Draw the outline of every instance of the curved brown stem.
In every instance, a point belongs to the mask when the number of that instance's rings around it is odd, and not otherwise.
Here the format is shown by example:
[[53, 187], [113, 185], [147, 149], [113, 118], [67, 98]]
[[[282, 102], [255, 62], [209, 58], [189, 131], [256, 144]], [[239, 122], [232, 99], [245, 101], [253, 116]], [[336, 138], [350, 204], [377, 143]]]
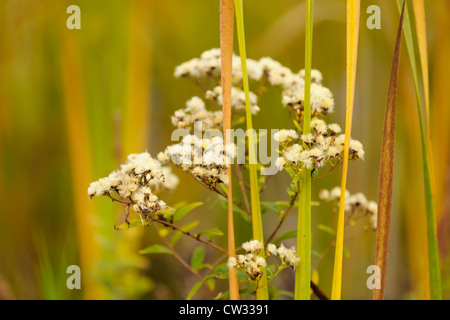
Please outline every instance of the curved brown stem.
[[157, 219], [153, 217], [149, 216], [146, 217], [152, 221], [152, 222], [156, 222], [161, 224], [172, 229], [182, 233], [187, 236], [202, 243], [211, 247], [219, 251], [228, 255], [228, 251], [224, 249], [209, 241], [206, 241], [200, 238], [199, 236], [183, 230], [175, 225], [163, 220]]
[[270, 243], [272, 241], [276, 234], [279, 230], [284, 222], [287, 216], [295, 204], [296, 199], [300, 193], [296, 192], [293, 198], [292, 198], [288, 208], [286, 210], [277, 226], [270, 236], [266, 242], [266, 243]]

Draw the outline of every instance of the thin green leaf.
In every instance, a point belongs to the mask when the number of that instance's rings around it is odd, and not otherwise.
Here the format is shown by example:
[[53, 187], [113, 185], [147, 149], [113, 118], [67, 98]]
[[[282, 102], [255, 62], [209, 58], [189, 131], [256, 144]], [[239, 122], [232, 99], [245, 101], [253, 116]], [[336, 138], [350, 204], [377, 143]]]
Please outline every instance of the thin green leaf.
[[344, 256], [348, 259], [349, 257], [350, 259], [350, 249], [349, 251], [348, 247], [344, 246], [343, 249]]
[[297, 230], [291, 230], [293, 231], [289, 231], [282, 234], [275, 240], [274, 239], [273, 244], [277, 244], [276, 245], [287, 239], [295, 238], [297, 235]]
[[179, 220], [185, 216], [186, 214], [190, 212], [194, 209], [204, 204], [202, 203], [204, 202], [196, 202], [188, 205], [186, 205], [177, 210], [175, 214], [174, 215], [173, 221], [175, 222]]
[[130, 221], [130, 224], [129, 224], [125, 222], [119, 225], [114, 228], [118, 231], [123, 231], [131, 228], [145, 226], [140, 219], [132, 219], [134, 220]]
[[194, 295], [201, 287], [206, 281], [210, 279], [211, 276], [210, 276], [201, 280], [194, 284], [194, 285], [188, 294], [186, 298], [186, 300], [191, 300]]
[[[249, 86], [247, 70], [247, 64], [244, 26], [243, 5], [242, 0], [235, 0], [235, 4], [236, 22], [239, 48], [242, 70], [242, 79], [246, 103], [246, 113], [247, 129], [250, 133], [248, 136], [250, 191], [252, 218], [253, 239], [264, 242], [260, 203], [259, 189], [258, 182], [256, 148], [256, 142], [253, 132], [252, 118], [249, 93]], [[263, 267], [262, 269], [263, 275], [259, 283], [256, 295], [258, 300], [268, 300], [268, 293], [267, 278]], [[262, 250], [261, 255], [264, 256], [264, 250]]]
[[210, 240], [215, 236], [222, 236], [224, 233], [220, 230], [217, 228], [212, 228], [210, 229], [204, 230], [198, 233], [197, 236], [206, 235], [207, 235], [209, 240]]
[[205, 257], [205, 251], [204, 247], [200, 246], [195, 248], [191, 258], [191, 266], [195, 271], [199, 271], [203, 265], [204, 255]]
[[336, 236], [336, 232], [332, 227], [321, 224], [319, 224], [318, 227], [319, 230], [329, 233], [331, 235]]
[[172, 252], [170, 249], [163, 245], [156, 244], [148, 247], [139, 251], [140, 254], [172, 254]]

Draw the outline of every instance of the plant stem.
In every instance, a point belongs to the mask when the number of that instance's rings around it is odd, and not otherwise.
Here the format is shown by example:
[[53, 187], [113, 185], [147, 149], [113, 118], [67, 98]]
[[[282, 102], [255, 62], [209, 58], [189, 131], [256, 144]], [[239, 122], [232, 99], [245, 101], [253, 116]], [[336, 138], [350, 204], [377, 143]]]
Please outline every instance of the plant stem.
[[198, 241], [215, 249], [219, 251], [228, 255], [228, 251], [224, 249], [209, 241], [206, 241], [191, 233], [183, 230], [175, 225], [172, 224], [166, 221], [161, 220], [148, 216], [148, 217], [152, 222], [156, 222], [161, 224], [174, 230], [180, 232], [189, 237]]
[[342, 272], [343, 255], [345, 204], [345, 195], [349, 156], [349, 148], [351, 132], [354, 98], [357, 58], [359, 28], [360, 0], [347, 0], [347, 44], [346, 99], [346, 116], [345, 133], [344, 156], [341, 185], [341, 193], [339, 210], [337, 227], [336, 244], [334, 267], [331, 299], [336, 300], [341, 300]]
[[[171, 251], [171, 255], [178, 261], [179, 261], [181, 265], [194, 275], [201, 281], [204, 279], [199, 273], [192, 268], [190, 264], [177, 253], [172, 245], [163, 237], [159, 234], [159, 230], [155, 225], [156, 232], [161, 240], [162, 240], [165, 246]], [[216, 296], [219, 294], [216, 292], [207, 285], [208, 286], [206, 286], [213, 295]]]
[[242, 174], [241, 165], [238, 164], [236, 167], [236, 176], [238, 177], [240, 189], [242, 194], [245, 206], [247, 212], [249, 212], [251, 211], [250, 206], [245, 188], [244, 182]]
[[266, 242], [266, 243], [270, 243], [273, 239], [282, 225], [288, 215], [293, 207], [297, 198], [299, 193], [297, 192], [292, 199], [288, 207], [280, 220], [280, 221], [275, 229], [272, 233], [271, 235]]
[[[242, 78], [246, 101], [246, 117], [249, 148], [249, 165], [250, 187], [252, 218], [253, 239], [257, 240], [264, 243], [263, 232], [260, 203], [257, 169], [256, 154], [256, 139], [253, 128], [250, 102], [249, 95], [249, 87], [246, 60], [246, 53], [244, 27], [243, 9], [242, 0], [235, 0], [236, 23], [239, 47], [242, 69]], [[268, 294], [267, 277], [265, 268], [262, 269], [263, 274], [260, 281], [260, 284], [257, 289], [256, 296], [258, 300], [268, 300], [269, 296]], [[264, 250], [261, 250], [260, 256], [265, 256]]]
[[[298, 218], [297, 241], [297, 253], [300, 258], [300, 262], [298, 267], [295, 271], [295, 291], [294, 298], [297, 300], [310, 300], [311, 266], [311, 170], [302, 167], [302, 178], [299, 187], [300, 192]], [[311, 123], [311, 98], [310, 94], [311, 90], [312, 49], [313, 29], [313, 20], [314, 0], [306, 0], [306, 7], [305, 47], [305, 81], [303, 134], [309, 134], [311, 131], [310, 121]]]
[[[233, 0], [220, 0], [220, 35], [221, 57], [221, 79], [223, 103], [223, 119], [224, 145], [230, 143], [231, 115], [231, 100], [232, 78], [233, 33], [234, 29], [234, 4]], [[235, 257], [235, 243], [233, 211], [232, 184], [231, 163], [227, 170], [229, 181], [227, 187], [228, 211], [227, 219], [228, 223], [228, 245], [229, 257]], [[230, 300], [239, 300], [239, 291], [237, 273], [236, 269], [232, 268], [229, 272], [229, 280]]]

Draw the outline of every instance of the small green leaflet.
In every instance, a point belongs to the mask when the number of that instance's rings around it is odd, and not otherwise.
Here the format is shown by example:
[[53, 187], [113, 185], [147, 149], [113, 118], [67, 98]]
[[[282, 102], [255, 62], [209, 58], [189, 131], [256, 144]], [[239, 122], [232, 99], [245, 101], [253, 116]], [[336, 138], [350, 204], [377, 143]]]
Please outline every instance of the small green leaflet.
[[157, 244], [156, 244], [148, 247], [139, 251], [140, 254], [172, 254], [171, 250], [165, 246]]

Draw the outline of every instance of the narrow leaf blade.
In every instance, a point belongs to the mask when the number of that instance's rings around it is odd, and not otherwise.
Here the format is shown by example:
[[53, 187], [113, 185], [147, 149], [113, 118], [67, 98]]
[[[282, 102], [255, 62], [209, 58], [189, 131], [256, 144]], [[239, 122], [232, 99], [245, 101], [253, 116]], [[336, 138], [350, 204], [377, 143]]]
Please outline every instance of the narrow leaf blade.
[[156, 244], [148, 247], [139, 251], [140, 254], [172, 254], [172, 251], [168, 248], [165, 246], [157, 244]]
[[[359, 33], [360, 8], [361, 0], [347, 0], [347, 49], [346, 94], [346, 116], [345, 133], [344, 156], [341, 185], [341, 194], [345, 194], [348, 167], [349, 157], [349, 148], [351, 133], [355, 86]], [[344, 240], [344, 220], [345, 214], [344, 210], [345, 204], [345, 197], [341, 197], [339, 210], [337, 230], [334, 267], [331, 299], [336, 300], [341, 300], [342, 274], [343, 252], [344, 248], [343, 244]]]
[[405, 7], [406, 0], [403, 6], [398, 29], [390, 78], [386, 107], [380, 161], [378, 195], [378, 211], [377, 224], [376, 243], [375, 264], [381, 269], [381, 288], [373, 290], [373, 300], [383, 300], [385, 290], [389, 244], [392, 199], [394, 160], [395, 134], [395, 126], [397, 101], [398, 83], [399, 65], [401, 44]]

